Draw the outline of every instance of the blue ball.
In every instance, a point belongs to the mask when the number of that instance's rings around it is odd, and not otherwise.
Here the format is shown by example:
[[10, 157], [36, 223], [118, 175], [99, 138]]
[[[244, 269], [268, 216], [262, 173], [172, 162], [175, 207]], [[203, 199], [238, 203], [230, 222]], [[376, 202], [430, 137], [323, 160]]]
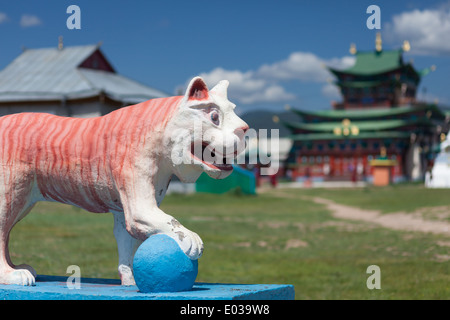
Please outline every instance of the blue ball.
[[193, 286], [198, 273], [198, 261], [190, 259], [181, 249], [176, 241], [167, 235], [161, 234], [157, 234], [150, 237], [140, 245], [135, 254], [133, 262], [133, 271], [136, 284], [140, 291], [144, 293], [175, 292], [186, 291], [191, 290]]

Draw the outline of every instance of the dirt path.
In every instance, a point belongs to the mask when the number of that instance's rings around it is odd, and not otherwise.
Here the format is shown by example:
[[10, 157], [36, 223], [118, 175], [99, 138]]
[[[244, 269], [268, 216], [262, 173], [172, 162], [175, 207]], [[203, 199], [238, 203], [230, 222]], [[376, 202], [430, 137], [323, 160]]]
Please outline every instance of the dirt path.
[[414, 213], [404, 213], [400, 212], [394, 213], [382, 214], [378, 211], [370, 210], [363, 210], [354, 207], [338, 204], [328, 199], [317, 197], [311, 198], [314, 202], [326, 205], [328, 210], [330, 210], [333, 216], [340, 219], [344, 219], [364, 221], [381, 225], [383, 227], [398, 230], [411, 231], [428, 232], [430, 233], [450, 235], [450, 223], [444, 221], [432, 220], [426, 220]]
[[[433, 220], [427, 220], [422, 217], [420, 212], [414, 213], [405, 213], [401, 212], [381, 214], [379, 211], [371, 210], [365, 210], [355, 207], [339, 204], [331, 200], [319, 197], [308, 197], [302, 196], [303, 199], [311, 200], [317, 203], [325, 205], [335, 218], [342, 219], [363, 221], [376, 224], [386, 228], [405, 231], [414, 231], [446, 235], [450, 237], [450, 223], [445, 221]], [[287, 194], [276, 191], [270, 193], [273, 195], [288, 198], [298, 198], [298, 196]]]

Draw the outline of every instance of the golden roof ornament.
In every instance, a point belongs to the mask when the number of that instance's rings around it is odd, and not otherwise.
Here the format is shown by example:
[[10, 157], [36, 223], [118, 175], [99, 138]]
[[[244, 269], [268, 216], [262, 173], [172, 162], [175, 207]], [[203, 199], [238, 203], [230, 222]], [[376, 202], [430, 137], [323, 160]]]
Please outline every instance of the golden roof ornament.
[[356, 126], [352, 126], [351, 128], [351, 132], [353, 136], [355, 136], [359, 135], [359, 131], [360, 132], [358, 127]]
[[410, 51], [411, 47], [409, 42], [408, 40], [404, 40], [402, 48], [404, 52], [406, 52]]
[[375, 46], [377, 52], [381, 52], [382, 50], [382, 41], [381, 34], [379, 31], [376, 35]]
[[333, 130], [334, 135], [340, 136], [342, 133], [342, 129], [339, 127], [335, 127]]
[[334, 128], [333, 131], [334, 135], [341, 136], [341, 135], [348, 136], [350, 135], [355, 136], [359, 135], [360, 131], [358, 127], [356, 125], [352, 125], [350, 120], [348, 119], [343, 119], [341, 125]]
[[357, 46], [353, 43], [350, 44], [350, 48], [349, 50], [350, 54], [355, 55], [357, 51], [356, 47]]

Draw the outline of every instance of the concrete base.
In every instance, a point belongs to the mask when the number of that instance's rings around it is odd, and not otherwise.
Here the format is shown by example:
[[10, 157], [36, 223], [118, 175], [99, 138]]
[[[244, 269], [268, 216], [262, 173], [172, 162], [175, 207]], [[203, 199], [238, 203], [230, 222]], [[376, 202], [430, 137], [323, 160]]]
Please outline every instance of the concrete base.
[[99, 279], [81, 278], [81, 289], [69, 289], [66, 283], [68, 277], [38, 275], [36, 279], [36, 286], [29, 287], [14, 285], [0, 285], [0, 300], [293, 300], [295, 294], [293, 285], [255, 284], [225, 284], [203, 283], [195, 283], [193, 289], [189, 291], [173, 293], [141, 293], [136, 286], [120, 286], [120, 280], [110, 279]]

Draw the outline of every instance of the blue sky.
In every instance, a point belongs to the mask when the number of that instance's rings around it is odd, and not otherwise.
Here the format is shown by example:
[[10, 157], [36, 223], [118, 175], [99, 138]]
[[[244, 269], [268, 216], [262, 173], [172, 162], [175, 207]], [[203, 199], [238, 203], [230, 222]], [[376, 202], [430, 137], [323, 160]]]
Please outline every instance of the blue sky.
[[[241, 0], [215, 1], [82, 1], [16, 0], [0, 4], [0, 69], [4, 67], [20, 54], [22, 46], [32, 48], [57, 46], [58, 36], [63, 35], [65, 46], [102, 43], [102, 50], [118, 72], [140, 82], [172, 94], [184, 86], [194, 75], [203, 75], [209, 86], [223, 78], [230, 79], [229, 98], [238, 104], [240, 113], [261, 108], [278, 111], [288, 104], [299, 108], [314, 110], [331, 108], [330, 101], [340, 99], [335, 87], [328, 82], [333, 77], [322, 67], [323, 63], [344, 68], [352, 64], [353, 59], [348, 50], [350, 43], [355, 43], [359, 50], [373, 50], [376, 30], [366, 28], [367, 7], [373, 3], [381, 8], [381, 32], [383, 36], [383, 49], [399, 48], [405, 39], [411, 41], [412, 51], [405, 55], [406, 60], [412, 59], [417, 70], [436, 64], [437, 69], [422, 80], [419, 95], [429, 101], [438, 99], [441, 104], [450, 105], [450, 1], [402, 1], [367, 1], [363, 0], [343, 1], [245, 1]], [[68, 15], [65, 8], [76, 3], [81, 9], [81, 30], [68, 30], [66, 26]]]

